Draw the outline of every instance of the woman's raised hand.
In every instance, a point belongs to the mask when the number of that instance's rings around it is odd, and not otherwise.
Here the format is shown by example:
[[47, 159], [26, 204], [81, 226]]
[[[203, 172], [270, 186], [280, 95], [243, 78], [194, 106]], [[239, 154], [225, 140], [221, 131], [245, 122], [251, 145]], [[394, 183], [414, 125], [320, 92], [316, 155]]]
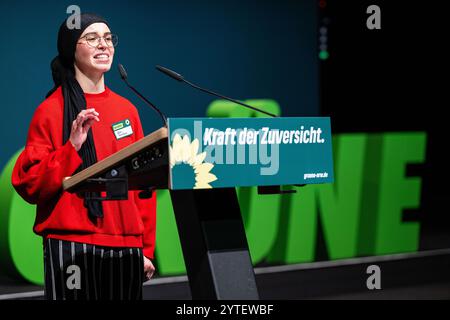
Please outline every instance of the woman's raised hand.
[[86, 141], [88, 132], [92, 125], [96, 121], [100, 121], [98, 111], [97, 113], [93, 107], [89, 109], [83, 110], [77, 115], [77, 118], [73, 121], [69, 140], [78, 152], [85, 141]]

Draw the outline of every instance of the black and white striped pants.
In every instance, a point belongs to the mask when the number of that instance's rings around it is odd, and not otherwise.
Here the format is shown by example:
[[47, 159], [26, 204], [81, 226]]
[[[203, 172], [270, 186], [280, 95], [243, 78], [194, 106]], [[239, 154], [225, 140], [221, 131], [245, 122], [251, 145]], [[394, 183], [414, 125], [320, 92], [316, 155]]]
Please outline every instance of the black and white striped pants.
[[143, 267], [143, 253], [141, 248], [113, 248], [53, 239], [47, 239], [44, 243], [45, 296], [49, 300], [142, 300]]

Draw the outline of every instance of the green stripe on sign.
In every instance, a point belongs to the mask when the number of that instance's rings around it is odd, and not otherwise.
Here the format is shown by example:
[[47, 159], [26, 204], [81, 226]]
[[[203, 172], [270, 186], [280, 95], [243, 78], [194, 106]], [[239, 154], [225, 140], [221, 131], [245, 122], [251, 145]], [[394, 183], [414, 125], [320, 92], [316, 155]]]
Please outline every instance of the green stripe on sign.
[[118, 123], [120, 124], [113, 125], [113, 130], [115, 131], [120, 129], [123, 128], [124, 124], [123, 126], [123, 123]]

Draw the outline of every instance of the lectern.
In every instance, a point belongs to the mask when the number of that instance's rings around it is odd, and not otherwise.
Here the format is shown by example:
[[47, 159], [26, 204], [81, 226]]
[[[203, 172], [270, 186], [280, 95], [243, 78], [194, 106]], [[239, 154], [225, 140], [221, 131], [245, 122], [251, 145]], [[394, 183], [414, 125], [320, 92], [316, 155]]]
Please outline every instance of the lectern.
[[158, 130], [67, 179], [63, 183], [64, 191], [80, 193], [105, 190], [103, 201], [128, 199], [128, 190], [140, 190], [139, 197], [150, 197], [154, 189], [169, 189], [184, 257], [191, 293], [193, 299], [259, 299], [258, 292], [235, 187], [244, 186], [259, 186], [262, 193], [283, 192], [280, 185], [303, 185], [313, 183], [329, 183], [333, 181], [333, 167], [331, 147], [331, 135], [329, 118], [319, 117], [302, 118], [250, 118], [246, 119], [202, 118], [178, 118], [168, 119], [168, 126]]

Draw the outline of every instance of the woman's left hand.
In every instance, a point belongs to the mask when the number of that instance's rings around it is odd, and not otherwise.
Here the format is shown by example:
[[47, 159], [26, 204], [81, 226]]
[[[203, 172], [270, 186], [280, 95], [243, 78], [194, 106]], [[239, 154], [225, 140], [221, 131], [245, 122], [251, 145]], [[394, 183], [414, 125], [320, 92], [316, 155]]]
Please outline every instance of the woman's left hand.
[[155, 271], [155, 268], [151, 260], [144, 256], [144, 276], [146, 280], [144, 281], [150, 280], [152, 277]]

